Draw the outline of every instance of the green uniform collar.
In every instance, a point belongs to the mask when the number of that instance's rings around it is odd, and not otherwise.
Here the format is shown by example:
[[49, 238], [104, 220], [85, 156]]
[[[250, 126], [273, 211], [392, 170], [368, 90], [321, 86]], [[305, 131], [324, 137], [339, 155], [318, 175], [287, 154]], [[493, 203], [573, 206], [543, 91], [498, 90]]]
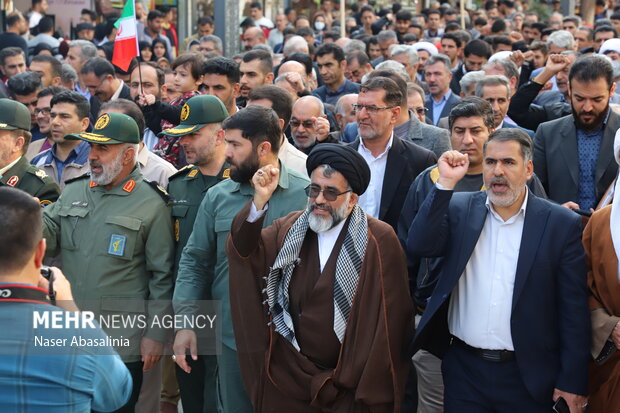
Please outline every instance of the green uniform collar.
[[136, 165], [130, 174], [122, 181], [117, 185], [108, 191], [104, 186], [95, 185], [91, 179], [90, 184], [90, 189], [94, 191], [105, 192], [103, 193], [108, 194], [126, 196], [130, 194], [135, 191], [136, 187], [140, 184], [143, 179], [143, 176], [140, 170]]
[[[184, 181], [190, 181], [195, 179], [198, 177], [203, 176], [198, 166], [193, 165], [185, 175], [183, 178]], [[230, 177], [230, 166], [226, 161], [218, 173], [216, 177], [220, 180], [226, 179]]]

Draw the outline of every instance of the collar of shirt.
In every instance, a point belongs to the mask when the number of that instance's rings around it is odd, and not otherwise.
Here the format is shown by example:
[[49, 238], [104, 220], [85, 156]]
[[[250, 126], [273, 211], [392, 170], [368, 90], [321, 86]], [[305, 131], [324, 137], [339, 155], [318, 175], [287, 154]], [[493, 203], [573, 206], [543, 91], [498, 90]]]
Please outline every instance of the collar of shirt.
[[319, 252], [320, 268], [322, 272], [328, 260], [345, 223], [347, 219], [343, 219], [342, 221], [332, 228], [326, 231], [320, 232], [317, 233], [318, 245]]
[[[289, 180], [288, 171], [283, 162], [279, 162], [280, 175], [279, 177], [278, 186], [284, 190], [289, 189]], [[231, 189], [231, 192], [239, 191], [242, 195], [254, 195], [254, 190], [251, 184], [248, 182], [238, 183], [240, 182], [235, 182]]]
[[109, 190], [104, 187], [106, 186], [98, 185], [89, 188], [93, 191], [98, 192], [102, 192], [106, 194], [126, 196], [133, 192], [133, 188], [129, 191], [122, 189], [129, 180], [134, 180], [137, 185], [144, 178], [139, 167], [136, 163], [136, 165], [130, 174], [126, 177], [118, 184]]
[[498, 130], [496, 129], [500, 129], [502, 128], [505, 121], [505, 119], [503, 119], [501, 123], [494, 129]]
[[47, 152], [47, 155], [43, 165], [51, 165], [55, 161], [61, 163], [65, 165], [74, 164], [84, 165], [88, 160], [88, 156], [90, 145], [86, 142], [82, 141], [74, 148], [70, 152], [65, 161], [61, 161], [56, 155], [57, 146], [56, 142]]
[[118, 88], [115, 92], [110, 100], [114, 100], [118, 99], [122, 91], [122, 89], [124, 85], [124, 81], [120, 79], [119, 78], [120, 83]]
[[394, 134], [392, 131], [392, 133], [384, 151], [378, 156], [374, 157], [369, 149], [364, 145], [364, 141], [360, 137], [360, 144], [359, 149], [360, 154], [366, 158], [370, 158], [371, 160], [375, 159], [379, 159], [387, 155], [387, 154], [391, 148], [393, 141]]
[[340, 87], [333, 91], [328, 87], [326, 85], [326, 95], [330, 96], [334, 96], [342, 94], [344, 92], [347, 85], [348, 80], [345, 77], [344, 81]]
[[21, 158], [22, 157], [18, 158], [14, 161], [5, 167], [1, 169], [0, 170], [0, 178], [18, 162]]
[[146, 145], [142, 145], [142, 147], [139, 151], [138, 153], [137, 160], [141, 168], [143, 168], [147, 165], [149, 156], [149, 151]]
[[432, 101], [434, 106], [443, 105], [449, 99], [452, 93], [452, 92], [449, 88], [447, 92], [447, 93], [442, 96], [442, 97], [438, 102], [431, 96]]
[[497, 220], [502, 223], [509, 224], [513, 222], [517, 219], [519, 215], [525, 216], [527, 204], [529, 193], [527, 186], [525, 186], [525, 196], [518, 212], [507, 220], [505, 221], [501, 217], [495, 210], [488, 196], [486, 200], [485, 205], [493, 217]]

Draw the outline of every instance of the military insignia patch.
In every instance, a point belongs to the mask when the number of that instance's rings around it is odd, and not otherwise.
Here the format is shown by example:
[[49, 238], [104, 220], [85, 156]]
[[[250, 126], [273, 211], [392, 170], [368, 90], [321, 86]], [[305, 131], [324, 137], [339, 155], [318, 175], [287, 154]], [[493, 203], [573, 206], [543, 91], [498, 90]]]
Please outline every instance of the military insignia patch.
[[35, 170], [35, 175], [40, 178], [44, 178], [48, 176], [47, 175], [43, 170], [37, 170], [36, 172]]
[[127, 192], [130, 193], [132, 192], [135, 187], [136, 183], [135, 180], [131, 179], [130, 180], [126, 182], [122, 189]]
[[174, 228], [175, 238], [176, 242], [178, 242], [180, 238], [180, 224], [178, 219], [175, 220]]
[[103, 114], [105, 115], [100, 116], [96, 122], [94, 128], [95, 130], [99, 130], [104, 128], [108, 125], [110, 121], [110, 116], [107, 114]]
[[230, 168], [228, 168], [224, 170], [222, 176], [224, 178], [229, 178], [230, 176]]
[[197, 175], [198, 171], [197, 169], [193, 169], [195, 170], [190, 171], [187, 176], [187, 177], [192, 178], [193, 178]]
[[39, 202], [41, 207], [44, 207], [52, 203], [52, 201], [48, 200], [42, 200], [40, 201]]
[[182, 108], [182, 109], [180, 117], [181, 121], [185, 121], [188, 117], [190, 113], [190, 108], [188, 104], [186, 102]]
[[108, 254], [118, 256], [124, 256], [124, 251], [126, 240], [126, 236], [115, 234], [111, 234], [110, 242], [108, 250]]
[[11, 177], [7, 180], [7, 185], [14, 187], [18, 182], [19, 181], [19, 177], [15, 175]]
[[96, 187], [99, 185], [95, 183], [96, 182], [90, 181], [89, 186], [91, 188]]

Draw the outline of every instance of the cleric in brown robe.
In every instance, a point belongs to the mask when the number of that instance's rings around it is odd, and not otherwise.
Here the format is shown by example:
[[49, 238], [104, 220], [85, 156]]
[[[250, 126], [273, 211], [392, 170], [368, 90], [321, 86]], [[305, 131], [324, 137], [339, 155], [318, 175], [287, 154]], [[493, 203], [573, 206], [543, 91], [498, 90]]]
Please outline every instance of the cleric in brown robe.
[[[604, 413], [616, 411], [620, 408], [620, 350], [620, 268], [618, 258], [620, 254], [620, 196], [615, 196], [612, 204], [594, 212], [584, 231], [583, 238], [584, 248], [587, 254], [588, 271], [589, 301], [593, 331], [591, 352], [594, 360], [590, 368], [590, 380], [589, 413]], [[616, 160], [620, 165], [620, 130], [615, 135], [614, 150]], [[614, 189], [614, 195], [620, 194], [620, 186], [617, 182]]]
[[241, 373], [255, 412], [399, 412], [408, 368], [406, 346], [412, 333], [412, 305], [408, 290], [405, 258], [393, 229], [388, 225], [367, 215], [357, 204], [357, 199], [367, 188], [370, 178], [370, 170], [361, 155], [351, 148], [334, 144], [316, 146], [307, 159], [307, 169], [312, 181], [307, 190], [309, 204], [306, 210], [292, 213], [262, 230], [262, 218], [278, 179], [279, 170], [270, 166], [261, 169], [253, 176], [254, 198], [235, 217], [227, 246], [230, 269], [231, 308]]

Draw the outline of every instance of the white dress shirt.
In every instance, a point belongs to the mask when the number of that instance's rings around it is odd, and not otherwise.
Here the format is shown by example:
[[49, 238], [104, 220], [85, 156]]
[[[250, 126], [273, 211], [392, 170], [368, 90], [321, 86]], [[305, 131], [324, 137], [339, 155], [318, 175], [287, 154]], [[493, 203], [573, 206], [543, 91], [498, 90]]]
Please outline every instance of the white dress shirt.
[[369, 184], [364, 194], [359, 196], [358, 203], [367, 214], [375, 218], [379, 218], [382, 190], [387, 162], [388, 154], [393, 142], [393, 132], [383, 153], [375, 158], [370, 151], [364, 144], [363, 139], [360, 140], [358, 151], [366, 161], [371, 171], [371, 176]]
[[465, 269], [451, 295], [449, 306], [448, 321], [450, 333], [473, 347], [495, 350], [514, 350], [510, 325], [514, 284], [525, 217], [528, 195], [526, 187], [525, 198], [518, 213], [505, 221], [497, 214], [487, 197], [486, 206], [489, 211], [479, 238]]
[[151, 152], [145, 145], [138, 152], [137, 160], [140, 166], [143, 176], [149, 181], [157, 182], [162, 188], [167, 188], [169, 177], [178, 171], [173, 165]]
[[[322, 272], [334, 248], [334, 247], [346, 220], [346, 218], [334, 227], [326, 231], [317, 233], [320, 265], [320, 270]], [[246, 221], [251, 223], [255, 222], [262, 217], [268, 208], [268, 204], [261, 210], [257, 210], [253, 202], [252, 201], [250, 212]]]

